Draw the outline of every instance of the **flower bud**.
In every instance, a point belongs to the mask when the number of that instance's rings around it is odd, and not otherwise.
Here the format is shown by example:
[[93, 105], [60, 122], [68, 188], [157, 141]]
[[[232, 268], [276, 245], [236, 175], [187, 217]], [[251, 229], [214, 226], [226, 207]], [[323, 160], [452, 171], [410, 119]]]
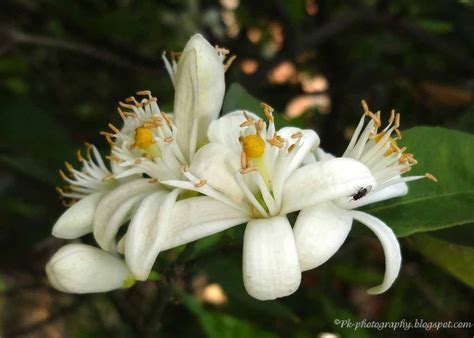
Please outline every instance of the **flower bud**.
[[46, 273], [51, 284], [55, 288], [61, 291], [71, 293], [89, 293], [104, 292], [124, 287], [130, 287], [133, 283], [130, 272], [122, 260], [100, 249], [84, 244], [68, 244], [57, 251], [46, 265]]

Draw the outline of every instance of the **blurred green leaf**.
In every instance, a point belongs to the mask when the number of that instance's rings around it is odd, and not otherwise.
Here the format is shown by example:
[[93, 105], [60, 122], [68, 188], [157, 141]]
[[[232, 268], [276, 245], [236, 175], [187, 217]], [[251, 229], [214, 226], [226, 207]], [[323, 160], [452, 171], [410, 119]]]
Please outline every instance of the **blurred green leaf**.
[[474, 222], [474, 179], [471, 171], [474, 166], [474, 136], [461, 132], [441, 128], [417, 127], [404, 132], [401, 146], [407, 146], [409, 152], [414, 154], [419, 162], [409, 174], [414, 175], [423, 175], [427, 172], [434, 174], [439, 180], [438, 184], [424, 179], [409, 183], [410, 189], [408, 195], [370, 206], [364, 209], [387, 222], [400, 238], [418, 232], [431, 231]]
[[[246, 89], [237, 83], [233, 83], [229, 88], [225, 95], [222, 112], [226, 114], [237, 110], [244, 110], [252, 112], [265, 119], [261, 105], [264, 100], [259, 100], [246, 91]], [[275, 111], [274, 116], [275, 127], [278, 129], [289, 125], [297, 127], [304, 128], [306, 122], [303, 116], [298, 117], [291, 120], [285, 116]]]
[[252, 338], [256, 337], [263, 338], [277, 338], [274, 334], [263, 330], [254, 326], [249, 322], [219, 311], [205, 310], [193, 297], [182, 292], [180, 292], [181, 299], [186, 307], [197, 316], [203, 330], [209, 338]]
[[474, 287], [474, 247], [459, 245], [451, 243], [447, 241], [435, 238], [425, 235], [417, 235], [412, 238], [414, 244], [417, 250], [423, 254], [427, 259], [442, 268], [446, 270], [455, 277], [471, 287]]
[[422, 28], [428, 31], [436, 33], [445, 33], [453, 31], [453, 27], [452, 23], [446, 21], [431, 19], [423, 19], [425, 20], [421, 20], [416, 24]]

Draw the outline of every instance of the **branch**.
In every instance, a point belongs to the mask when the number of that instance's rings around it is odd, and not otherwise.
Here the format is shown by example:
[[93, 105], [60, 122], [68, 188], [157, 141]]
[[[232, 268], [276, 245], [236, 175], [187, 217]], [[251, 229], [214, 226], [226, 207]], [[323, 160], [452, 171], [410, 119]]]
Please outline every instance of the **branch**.
[[130, 69], [136, 71], [157, 73], [161, 72], [161, 67], [144, 66], [140, 63], [150, 63], [150, 60], [144, 60], [144, 57], [138, 56], [139, 61], [135, 62], [126, 57], [112, 52], [108, 50], [80, 42], [76, 42], [53, 38], [45, 36], [31, 34], [23, 32], [15, 28], [3, 26], [4, 27], [0, 27], [0, 36], [4, 36], [5, 40], [14, 44], [19, 44], [34, 45], [59, 49], [77, 53], [99, 60], [103, 62]]
[[474, 60], [461, 50], [435, 35], [428, 32], [422, 28], [391, 16], [379, 15], [371, 9], [362, 9], [344, 14], [328, 23], [321, 26], [309, 33], [301, 39], [298, 45], [299, 50], [307, 49], [309, 47], [315, 47], [359, 25], [372, 25], [379, 29], [386, 29], [397, 35], [408, 38], [435, 51], [449, 59], [454, 63], [474, 73]]

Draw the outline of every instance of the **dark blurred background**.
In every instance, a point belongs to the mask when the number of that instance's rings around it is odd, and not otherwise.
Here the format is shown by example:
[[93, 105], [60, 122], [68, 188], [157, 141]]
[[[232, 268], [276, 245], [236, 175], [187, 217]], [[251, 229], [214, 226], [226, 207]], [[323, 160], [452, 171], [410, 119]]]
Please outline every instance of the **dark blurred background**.
[[[469, 287], [430, 263], [416, 249], [411, 239], [401, 241], [405, 261], [399, 279], [392, 289], [380, 296], [367, 296], [365, 289], [381, 281], [384, 265], [383, 252], [377, 240], [370, 237], [351, 238], [329, 263], [303, 275], [302, 287], [295, 295], [276, 302], [259, 302], [250, 298], [243, 290], [240, 268], [242, 227], [200, 241], [186, 264], [173, 264], [180, 249], [165, 252], [159, 259], [157, 271], [164, 271], [161, 283], [142, 283], [129, 290], [100, 295], [75, 296], [62, 294], [49, 288], [44, 272], [44, 263], [63, 242], [50, 236], [51, 227], [64, 209], [53, 187], [60, 184], [57, 172], [65, 160], [73, 162], [75, 150], [88, 140], [105, 150], [107, 144], [98, 133], [110, 122], [119, 121], [115, 109], [118, 101], [143, 89], [151, 89], [164, 110], [172, 111], [173, 88], [161, 61], [162, 51], [180, 51], [191, 35], [199, 31], [212, 43], [229, 49], [237, 58], [226, 75], [227, 87], [237, 82], [252, 95], [270, 104], [292, 124], [317, 129], [325, 149], [341, 154], [361, 114], [360, 101], [364, 97], [372, 108], [387, 113], [394, 107], [402, 113], [402, 129], [417, 125], [441, 126], [469, 132], [474, 130], [474, 2], [470, 0], [393, 1], [377, 0], [328, 1], [308, 0], [241, 1], [237, 0], [206, 1], [96, 0], [74, 1], [46, 0], [0, 0], [0, 247], [0, 312], [2, 337], [154, 337], [189, 337], [323, 337], [472, 337], [472, 330], [387, 330], [380, 332], [374, 329], [345, 330], [334, 324], [334, 319], [392, 321], [422, 319], [426, 321], [473, 320], [474, 292]], [[171, 285], [172, 300], [163, 304], [163, 284]], [[242, 87], [232, 86], [235, 91], [243, 91]]]

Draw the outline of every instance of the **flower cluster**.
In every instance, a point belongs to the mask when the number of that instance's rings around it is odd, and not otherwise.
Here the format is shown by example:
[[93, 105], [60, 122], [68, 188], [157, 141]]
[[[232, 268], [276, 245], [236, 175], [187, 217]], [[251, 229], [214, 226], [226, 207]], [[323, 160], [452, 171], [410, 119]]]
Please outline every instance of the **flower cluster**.
[[[347, 237], [354, 219], [368, 226], [380, 240], [385, 251], [386, 269], [383, 282], [367, 292], [375, 294], [383, 292], [393, 284], [399, 272], [401, 261], [399, 244], [392, 230], [378, 218], [354, 209], [366, 204], [407, 194], [408, 190], [405, 182], [426, 177], [435, 180], [433, 175], [400, 177], [417, 163], [413, 156], [398, 146], [400, 115], [392, 111], [387, 127], [382, 128], [380, 113], [372, 113], [363, 101], [364, 113], [344, 154], [337, 158], [319, 148], [320, 139], [314, 131], [288, 127], [276, 130], [271, 106], [262, 103], [263, 118], [249, 111], [233, 111], [219, 118], [225, 87], [224, 74], [233, 58], [225, 62], [227, 50], [212, 47], [201, 35], [194, 35], [180, 54], [172, 54], [171, 62], [163, 57], [175, 89], [174, 111], [172, 115], [161, 111], [150, 91], [141, 91], [119, 104], [118, 112], [123, 121], [121, 129], [109, 124], [111, 131], [102, 133], [110, 143], [109, 170], [95, 146], [86, 144], [86, 157], [77, 152], [83, 170], [77, 170], [67, 163], [67, 174], [60, 172], [69, 187], [59, 190], [63, 198], [75, 202], [59, 219], [53, 227], [53, 236], [73, 240], [91, 232], [100, 248], [78, 243], [66, 245], [53, 256], [45, 268], [52, 285], [61, 291], [77, 293], [102, 292], [133, 285], [134, 281], [147, 279], [160, 252], [203, 238], [246, 222], [243, 247], [243, 279], [246, 290], [252, 296], [263, 301], [289, 295], [299, 288], [302, 271], [312, 269], [326, 262], [340, 247]], [[291, 226], [287, 214], [299, 211], [295, 224]]]

